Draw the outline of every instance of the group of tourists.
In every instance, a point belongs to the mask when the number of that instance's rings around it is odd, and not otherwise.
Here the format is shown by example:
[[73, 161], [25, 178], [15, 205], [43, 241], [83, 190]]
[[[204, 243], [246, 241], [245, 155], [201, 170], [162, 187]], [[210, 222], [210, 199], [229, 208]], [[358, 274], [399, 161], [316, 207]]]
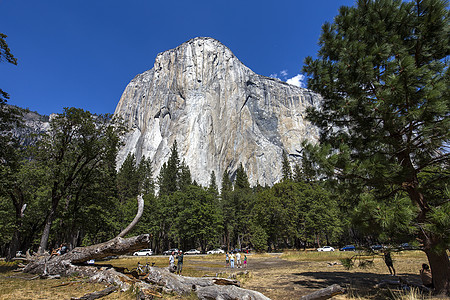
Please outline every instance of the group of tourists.
[[174, 257], [175, 252], [172, 252], [169, 258], [169, 267], [171, 272], [174, 272], [181, 275], [183, 264], [183, 260], [184, 254], [183, 256], [183, 251], [180, 250], [177, 254], [176, 259], [177, 257], [177, 265], [176, 267], [174, 263], [175, 261], [175, 255]]
[[235, 255], [233, 251], [231, 252], [226, 252], [226, 267], [235, 268], [235, 260], [236, 262], [236, 268], [242, 268], [242, 264], [245, 269], [247, 266], [247, 258], [246, 254], [243, 254], [243, 260], [241, 260], [241, 253], [237, 251]]

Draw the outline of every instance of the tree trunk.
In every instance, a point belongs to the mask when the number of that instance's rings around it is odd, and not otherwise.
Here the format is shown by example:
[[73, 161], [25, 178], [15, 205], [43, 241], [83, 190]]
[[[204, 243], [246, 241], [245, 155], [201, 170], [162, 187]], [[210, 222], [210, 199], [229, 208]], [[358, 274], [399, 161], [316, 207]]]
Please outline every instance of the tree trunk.
[[138, 206], [138, 210], [136, 215], [132, 222], [120, 233], [119, 234], [117, 237], [123, 237], [131, 231], [138, 222], [141, 217], [143, 213], [144, 205], [144, 201], [142, 195], [138, 195], [140, 196], [137, 196]]
[[11, 261], [16, 255], [17, 250], [19, 249], [20, 237], [20, 227], [19, 227], [15, 229], [15, 230], [9, 246], [7, 255], [6, 257], [6, 261]]
[[7, 255], [6, 260], [8, 261], [15, 257], [16, 253], [19, 248], [21, 237], [21, 232], [25, 210], [27, 206], [25, 202], [24, 196], [21, 189], [15, 185], [14, 192], [9, 193], [11, 198], [15, 209], [15, 229], [9, 246]]
[[120, 255], [139, 250], [147, 247], [151, 237], [147, 234], [125, 239], [118, 237], [104, 243], [94, 245], [85, 247], [78, 247], [67, 253], [59, 256], [47, 257], [30, 263], [25, 267], [24, 272], [38, 274], [57, 275], [55, 274], [68, 275], [71, 271], [71, 265], [84, 263], [92, 259], [99, 259], [107, 257], [107, 256]]
[[241, 288], [237, 286], [239, 282], [222, 278], [203, 278], [179, 276], [172, 273], [166, 268], [159, 268], [151, 267], [149, 273], [145, 278], [145, 281], [155, 285], [161, 286], [165, 292], [188, 296], [192, 293], [195, 293], [199, 299], [241, 299], [264, 300], [271, 300], [259, 292]]
[[48, 241], [50, 233], [50, 230], [53, 222], [53, 218], [56, 211], [57, 210], [52, 207], [51, 210], [47, 218], [44, 228], [41, 238], [40, 245], [38, 249], [38, 254], [44, 254], [44, 251], [47, 250], [48, 245]]
[[446, 249], [439, 250], [434, 247], [428, 250], [426, 248], [425, 250], [431, 269], [434, 287], [437, 293], [445, 294], [450, 297], [450, 266], [449, 257], [447, 256]]

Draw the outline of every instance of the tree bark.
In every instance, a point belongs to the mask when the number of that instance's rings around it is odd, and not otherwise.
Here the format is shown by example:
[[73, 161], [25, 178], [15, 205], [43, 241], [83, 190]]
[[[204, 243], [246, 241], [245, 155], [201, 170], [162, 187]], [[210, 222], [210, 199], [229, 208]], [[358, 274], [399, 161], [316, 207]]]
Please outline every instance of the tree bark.
[[426, 254], [431, 268], [433, 283], [435, 290], [438, 292], [436, 293], [445, 294], [450, 297], [450, 266], [449, 257], [447, 256], [446, 249], [439, 250], [436, 246], [431, 249], [425, 249]]
[[19, 226], [20, 226], [15, 229], [9, 246], [8, 251], [6, 258], [6, 261], [11, 261], [16, 255], [17, 250], [19, 249], [20, 237], [20, 232], [21, 223], [16, 225]]
[[79, 298], [73, 298], [72, 296], [71, 300], [92, 300], [100, 298], [106, 296], [115, 291], [119, 289], [119, 287], [115, 286], [111, 286], [103, 290], [91, 293], [86, 294], [83, 296]]
[[196, 293], [198, 298], [203, 300], [210, 299], [242, 299], [265, 300], [270, 300], [269, 298], [258, 292], [241, 288], [237, 286], [239, 282], [222, 278], [203, 278], [178, 276], [172, 273], [166, 268], [163, 269], [159, 268], [151, 267], [149, 273], [145, 278], [145, 281], [155, 285], [161, 286], [166, 293], [175, 293], [181, 295], [189, 295], [192, 293]]
[[43, 254], [46, 249], [47, 249], [48, 245], [48, 241], [50, 233], [50, 231], [53, 221], [53, 216], [55, 212], [55, 211], [52, 206], [52, 208], [46, 220], [43, 232], [41, 238], [40, 244], [38, 250], [38, 254]]
[[72, 264], [80, 264], [88, 261], [92, 259], [100, 259], [108, 256], [125, 254], [129, 252], [136, 251], [147, 247], [150, 240], [149, 234], [145, 234], [139, 236], [125, 239], [118, 237], [104, 243], [94, 245], [85, 247], [78, 247], [67, 253], [59, 256], [47, 257], [30, 263], [25, 267], [24, 272], [39, 274], [43, 274], [56, 275], [54, 274], [69, 275]]
[[24, 196], [21, 189], [15, 185], [14, 192], [9, 193], [11, 198], [15, 209], [15, 229], [9, 246], [7, 255], [5, 260], [9, 261], [16, 256], [16, 253], [19, 248], [21, 237], [21, 231], [23, 223], [24, 212], [27, 206], [25, 202]]

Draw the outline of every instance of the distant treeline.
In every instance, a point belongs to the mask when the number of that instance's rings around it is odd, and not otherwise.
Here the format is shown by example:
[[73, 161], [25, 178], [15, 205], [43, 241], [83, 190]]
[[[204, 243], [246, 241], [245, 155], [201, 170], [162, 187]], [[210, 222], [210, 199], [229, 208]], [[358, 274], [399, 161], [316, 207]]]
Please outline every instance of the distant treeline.
[[[0, 247], [2, 256], [12, 256], [19, 250], [45, 251], [65, 242], [73, 247], [98, 243], [114, 237], [134, 218], [137, 208], [136, 196], [143, 193], [145, 202], [144, 215], [132, 234], [150, 233], [152, 237], [151, 248], [159, 253], [173, 246], [183, 249], [197, 248], [203, 251], [217, 247], [229, 249], [240, 248], [250, 248], [260, 251], [288, 248], [301, 248], [318, 246], [326, 244], [342, 244], [359, 237], [355, 235], [349, 236], [352, 231], [343, 205], [337, 196], [327, 189], [322, 182], [307, 177], [298, 165], [292, 169], [286, 155], [283, 156], [283, 180], [271, 187], [256, 185], [251, 188], [245, 170], [240, 164], [233, 183], [228, 173], [222, 174], [221, 191], [216, 182], [216, 175], [212, 171], [209, 186], [203, 187], [192, 180], [189, 168], [179, 156], [176, 143], [172, 145], [170, 158], [163, 164], [158, 177], [154, 178], [151, 162], [142, 157], [138, 163], [134, 155], [129, 154], [120, 169], [116, 172], [116, 158], [120, 143], [120, 137], [124, 131], [120, 124], [112, 122], [110, 116], [95, 116], [81, 109], [68, 108], [62, 113], [51, 119], [49, 131], [42, 134], [35, 144], [20, 147], [14, 137], [10, 136], [7, 159], [2, 167], [2, 189], [0, 207]], [[16, 108], [11, 107], [11, 114], [18, 113]]]

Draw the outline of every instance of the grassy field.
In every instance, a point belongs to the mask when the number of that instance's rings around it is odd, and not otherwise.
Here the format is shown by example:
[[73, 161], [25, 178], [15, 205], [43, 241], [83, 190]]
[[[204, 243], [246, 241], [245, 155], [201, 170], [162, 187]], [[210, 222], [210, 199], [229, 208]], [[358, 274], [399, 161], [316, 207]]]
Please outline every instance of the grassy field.
[[[380, 281], [392, 279], [380, 255], [364, 257], [360, 259], [371, 261], [365, 268], [356, 267], [350, 270], [345, 269], [340, 263], [340, 259], [352, 257], [353, 252], [337, 252], [289, 251], [281, 254], [256, 254], [248, 255], [248, 265], [249, 275], [237, 278], [241, 281], [243, 287], [259, 291], [272, 299], [297, 299], [318, 289], [336, 283], [347, 288], [348, 293], [337, 298], [376, 299], [424, 299], [421, 295], [389, 290], [373, 288]], [[73, 277], [51, 280], [32, 279], [34, 275], [12, 272], [17, 266], [12, 263], [0, 262], [0, 299], [67, 299], [71, 297], [79, 297], [87, 293], [103, 289], [105, 285], [89, 283], [86, 278]], [[225, 277], [239, 270], [226, 268], [224, 255], [185, 256], [184, 262], [183, 275], [188, 276], [199, 276], [220, 274]], [[418, 272], [422, 263], [427, 261], [425, 255], [419, 251], [405, 251], [392, 254], [397, 274], [408, 281], [420, 283]], [[158, 267], [166, 267], [168, 263], [168, 256], [151, 256], [149, 257], [123, 257], [109, 261], [101, 262], [97, 264], [109, 264], [130, 269], [136, 267], [138, 262], [142, 264], [153, 264]], [[126, 300], [135, 298], [131, 291], [126, 293], [116, 292], [103, 299], [117, 299]], [[164, 295], [164, 299], [185, 299], [177, 296]]]

